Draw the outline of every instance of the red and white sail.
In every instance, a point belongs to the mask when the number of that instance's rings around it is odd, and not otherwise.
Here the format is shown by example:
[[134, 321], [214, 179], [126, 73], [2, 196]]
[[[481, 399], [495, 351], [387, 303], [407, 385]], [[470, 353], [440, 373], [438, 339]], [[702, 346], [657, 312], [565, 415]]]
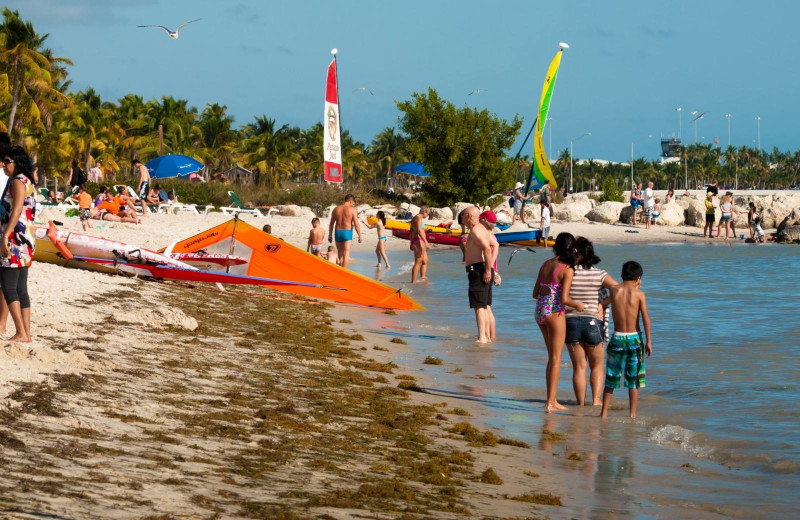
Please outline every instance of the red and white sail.
[[323, 148], [324, 160], [324, 177], [327, 182], [341, 183], [343, 179], [342, 170], [342, 151], [339, 116], [337, 76], [335, 57], [328, 66], [327, 75], [325, 105], [325, 112], [323, 121], [324, 133], [324, 144]]

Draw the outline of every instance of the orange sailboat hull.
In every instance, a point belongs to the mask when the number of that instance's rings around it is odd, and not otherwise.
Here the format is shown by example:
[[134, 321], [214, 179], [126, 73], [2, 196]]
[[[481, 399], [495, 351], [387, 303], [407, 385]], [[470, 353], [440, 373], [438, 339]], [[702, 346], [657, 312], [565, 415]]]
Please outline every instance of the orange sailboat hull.
[[343, 268], [291, 245], [240, 220], [234, 219], [179, 242], [173, 246], [171, 253], [192, 253], [204, 249], [207, 253], [235, 255], [249, 259], [246, 264], [228, 267], [228, 272], [266, 278], [279, 278], [283, 280], [316, 284], [332, 287], [345, 288], [345, 291], [324, 288], [293, 286], [274, 287], [274, 289], [304, 296], [342, 303], [396, 310], [423, 310], [422, 306], [399, 290]]

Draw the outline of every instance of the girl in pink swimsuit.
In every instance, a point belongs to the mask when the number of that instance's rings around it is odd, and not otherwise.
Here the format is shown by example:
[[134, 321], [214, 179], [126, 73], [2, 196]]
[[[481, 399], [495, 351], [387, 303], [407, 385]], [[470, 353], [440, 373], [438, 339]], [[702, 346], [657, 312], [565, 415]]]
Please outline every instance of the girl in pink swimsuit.
[[543, 264], [539, 272], [532, 296], [536, 300], [535, 317], [543, 336], [548, 352], [548, 360], [546, 372], [547, 397], [545, 408], [548, 413], [557, 410], [566, 410], [567, 408], [559, 404], [556, 399], [562, 351], [566, 335], [565, 305], [575, 308], [582, 312], [584, 303], [576, 302], [568, 297], [574, 272], [575, 252], [575, 237], [568, 233], [561, 233], [557, 236], [553, 249], [554, 257]]

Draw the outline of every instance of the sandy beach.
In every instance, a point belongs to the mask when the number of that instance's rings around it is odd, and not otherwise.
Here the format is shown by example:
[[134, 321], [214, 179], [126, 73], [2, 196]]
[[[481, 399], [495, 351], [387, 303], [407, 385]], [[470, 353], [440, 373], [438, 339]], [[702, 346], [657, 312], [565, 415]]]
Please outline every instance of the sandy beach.
[[[296, 301], [265, 290], [232, 289], [223, 293], [209, 287], [136, 280], [36, 263], [31, 270], [33, 345], [3, 344], [0, 353], [0, 459], [6, 471], [0, 477], [0, 508], [11, 518], [30, 518], [36, 513], [85, 518], [201, 517], [292, 518], [354, 518], [368, 512], [376, 518], [396, 518], [401, 510], [441, 518], [561, 517], [556, 502], [579, 506], [585, 497], [571, 490], [569, 473], [549, 462], [556, 453], [565, 457], [582, 447], [564, 444], [559, 435], [533, 449], [483, 425], [481, 403], [413, 390], [434, 386], [426, 374], [424, 357], [398, 365], [396, 359], [408, 356], [410, 346], [364, 330], [362, 317], [385, 319], [389, 328], [407, 324], [413, 317]], [[218, 214], [204, 215], [148, 215], [142, 225], [96, 223], [91, 234], [157, 249], [231, 218]], [[556, 222], [552, 229], [591, 237], [598, 244], [700, 242], [694, 228], [662, 228], [626, 234], [631, 226]], [[304, 217], [243, 218], [255, 225], [272, 224], [273, 234], [303, 248], [310, 224]], [[412, 259], [405, 240], [390, 239], [391, 256], [399, 265]], [[377, 240], [375, 230], [365, 230], [356, 251], [372, 251]], [[78, 219], [68, 218], [63, 227], [80, 233]]]

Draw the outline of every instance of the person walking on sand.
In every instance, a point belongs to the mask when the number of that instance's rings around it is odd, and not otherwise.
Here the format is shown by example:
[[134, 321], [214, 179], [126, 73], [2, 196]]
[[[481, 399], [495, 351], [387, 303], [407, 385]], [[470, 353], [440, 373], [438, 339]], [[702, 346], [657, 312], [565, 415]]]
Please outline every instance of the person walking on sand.
[[729, 198], [731, 205], [730, 212], [731, 214], [730, 227], [732, 234], [732, 238], [736, 240], [736, 231], [735, 226], [736, 210], [733, 192], [727, 190], [726, 194]]
[[134, 159], [132, 163], [132, 169], [138, 173], [139, 177], [137, 192], [138, 196], [142, 203], [142, 212], [143, 216], [147, 214], [148, 210], [146, 200], [149, 192], [150, 178], [149, 170], [138, 159]]
[[493, 257], [490, 233], [480, 222], [480, 216], [478, 208], [473, 206], [466, 209], [462, 218], [465, 226], [470, 230], [465, 246], [466, 269], [468, 280], [468, 294], [469, 306], [474, 310], [478, 332], [477, 343], [484, 344], [491, 341], [491, 320], [489, 309], [492, 303], [493, 270], [492, 265]]
[[378, 211], [376, 215], [377, 219], [376, 224], [370, 225], [367, 221], [366, 225], [370, 229], [376, 228], [378, 239], [376, 247], [376, 254], [378, 262], [376, 267], [380, 269], [382, 259], [384, 262], [387, 270], [391, 268], [386, 253], [386, 244], [388, 240], [385, 229], [386, 221], [385, 211]]
[[550, 232], [550, 205], [543, 202], [541, 202], [541, 211], [540, 230], [540, 234], [543, 246], [543, 248], [548, 248], [548, 239]]
[[[608, 345], [604, 394], [600, 418], [607, 417], [614, 389], [619, 388], [622, 381], [629, 392], [630, 417], [636, 417], [638, 398], [638, 388], [645, 388], [645, 357], [652, 356], [651, 325], [646, 303], [646, 294], [640, 289], [643, 272], [641, 265], [634, 261], [628, 261], [623, 265], [621, 275], [622, 283], [610, 289], [611, 295], [603, 304], [611, 303], [614, 326], [614, 333]], [[645, 331], [645, 343], [644, 348], [638, 328], [639, 316], [641, 316]]]
[[524, 206], [526, 201], [530, 199], [531, 196], [527, 196], [522, 193], [523, 183], [517, 182], [513, 191], [513, 212], [511, 226], [515, 224], [517, 217], [519, 217], [521, 223], [525, 223]]
[[355, 207], [355, 197], [351, 194], [347, 194], [343, 203], [336, 207], [331, 214], [328, 235], [329, 243], [335, 240], [337, 252], [337, 264], [348, 269], [350, 261], [350, 253], [353, 237], [353, 229], [355, 229], [358, 236], [358, 242], [362, 243], [362, 237]]
[[325, 230], [321, 227], [319, 218], [315, 217], [311, 220], [312, 228], [309, 233], [307, 248], [307, 252], [317, 256], [323, 256], [323, 252], [322, 250], [325, 237]]
[[8, 183], [0, 201], [3, 210], [0, 219], [0, 282], [3, 296], [0, 306], [0, 332], [5, 332], [7, 317], [10, 313], [17, 333], [7, 341], [31, 342], [30, 311], [31, 304], [27, 286], [28, 272], [35, 253], [36, 242], [34, 234], [34, 216], [36, 212], [36, 201], [33, 183], [32, 162], [26, 151], [22, 147], [14, 146], [7, 149], [0, 157]]
[[618, 284], [606, 271], [593, 267], [601, 261], [595, 254], [592, 242], [583, 237], [578, 237], [576, 241], [575, 266], [573, 279], [569, 294], [570, 298], [585, 305], [583, 312], [570, 308], [566, 308], [566, 345], [573, 367], [573, 385], [578, 405], [583, 406], [586, 402], [586, 377], [587, 361], [590, 374], [590, 383], [592, 394], [592, 405], [597, 406], [602, 405], [602, 392], [604, 365], [605, 315], [603, 307], [598, 304], [600, 291]]
[[575, 256], [575, 237], [569, 233], [562, 232], [557, 236], [553, 249], [554, 258], [544, 262], [539, 271], [532, 295], [536, 303], [534, 315], [546, 345], [548, 356], [546, 371], [547, 396], [545, 406], [547, 413], [559, 410], [567, 410], [557, 402], [557, 387], [559, 378], [561, 358], [566, 336], [565, 306], [570, 306], [583, 313], [585, 307], [584, 303], [574, 301], [569, 297], [574, 274]]
[[79, 218], [83, 231], [87, 231], [90, 224], [88, 222], [91, 217], [92, 203], [92, 197], [86, 190], [85, 184], [84, 185], [79, 186], [78, 200], [79, 208]]
[[412, 285], [418, 281], [423, 282], [427, 281], [426, 277], [428, 262], [428, 256], [427, 251], [430, 246], [427, 240], [423, 220], [428, 214], [429, 210], [427, 206], [423, 205], [420, 209], [419, 213], [411, 220], [410, 227], [410, 248], [414, 255], [414, 264], [412, 268], [411, 279]]

